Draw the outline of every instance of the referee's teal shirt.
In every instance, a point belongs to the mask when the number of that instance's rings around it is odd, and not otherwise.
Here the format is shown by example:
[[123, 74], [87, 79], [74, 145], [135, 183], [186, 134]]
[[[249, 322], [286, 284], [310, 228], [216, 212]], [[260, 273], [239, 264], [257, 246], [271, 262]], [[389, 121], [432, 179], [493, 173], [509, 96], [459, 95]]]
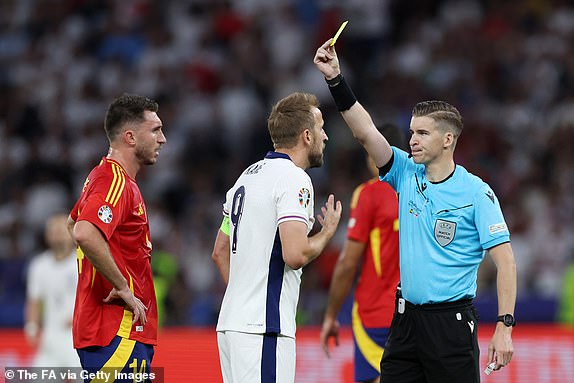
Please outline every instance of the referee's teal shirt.
[[380, 173], [380, 179], [389, 183], [399, 194], [399, 234], [401, 285], [403, 298], [414, 304], [437, 303], [475, 297], [477, 272], [486, 250], [510, 240], [510, 235], [501, 210], [498, 200], [489, 186], [478, 177], [473, 175], [461, 166], [457, 165], [453, 174], [441, 183], [431, 183], [426, 179], [424, 165], [414, 163], [407, 153], [393, 146], [393, 163], [387, 174]]

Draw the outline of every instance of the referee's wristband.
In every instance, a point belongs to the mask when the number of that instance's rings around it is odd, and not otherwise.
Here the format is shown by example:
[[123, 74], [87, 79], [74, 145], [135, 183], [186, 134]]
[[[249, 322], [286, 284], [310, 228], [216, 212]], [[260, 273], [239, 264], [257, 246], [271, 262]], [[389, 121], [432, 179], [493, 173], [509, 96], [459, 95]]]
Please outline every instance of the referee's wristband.
[[345, 111], [349, 109], [354, 105], [357, 100], [354, 94], [347, 83], [344, 77], [340, 74], [332, 79], [326, 81], [329, 87], [329, 89], [337, 107], [340, 112]]

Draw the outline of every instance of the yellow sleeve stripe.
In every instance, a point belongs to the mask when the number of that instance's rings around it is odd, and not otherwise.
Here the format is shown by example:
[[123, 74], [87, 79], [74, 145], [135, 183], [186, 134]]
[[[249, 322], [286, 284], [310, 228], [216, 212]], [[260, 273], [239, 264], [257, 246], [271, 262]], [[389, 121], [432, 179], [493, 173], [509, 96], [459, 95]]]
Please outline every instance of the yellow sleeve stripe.
[[379, 228], [374, 228], [370, 233], [370, 243], [372, 256], [375, 270], [378, 277], [382, 277], [381, 262], [381, 250], [380, 252], [381, 246], [381, 237]]
[[112, 171], [114, 176], [109, 190], [105, 200], [108, 203], [115, 207], [120, 198], [124, 188], [125, 184], [125, 175], [123, 171], [117, 164], [111, 163]]
[[384, 352], [384, 349], [374, 342], [365, 331], [358, 313], [358, 306], [357, 302], [354, 302], [352, 313], [352, 326], [357, 346], [363, 355], [366, 361], [375, 369], [380, 373], [380, 364], [381, 358]]

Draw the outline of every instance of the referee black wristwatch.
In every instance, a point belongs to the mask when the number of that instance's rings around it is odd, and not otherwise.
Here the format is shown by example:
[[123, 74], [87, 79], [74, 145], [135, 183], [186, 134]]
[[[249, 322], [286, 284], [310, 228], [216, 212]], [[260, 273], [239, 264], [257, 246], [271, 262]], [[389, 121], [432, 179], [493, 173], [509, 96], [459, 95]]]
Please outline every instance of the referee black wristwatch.
[[497, 318], [497, 322], [503, 322], [504, 325], [508, 327], [513, 327], [516, 325], [516, 321], [513, 315], [511, 314], [506, 314], [502, 315], [499, 315]]

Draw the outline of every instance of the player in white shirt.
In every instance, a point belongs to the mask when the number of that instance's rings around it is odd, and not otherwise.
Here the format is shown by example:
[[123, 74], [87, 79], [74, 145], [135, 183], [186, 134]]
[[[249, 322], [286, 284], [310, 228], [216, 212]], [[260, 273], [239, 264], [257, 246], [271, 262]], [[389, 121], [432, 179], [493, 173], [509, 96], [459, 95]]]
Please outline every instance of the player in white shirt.
[[73, 346], [71, 330], [77, 280], [77, 271], [76, 260], [73, 242], [66, 228], [67, 215], [63, 214], [53, 215], [46, 223], [45, 232], [45, 239], [48, 249], [34, 258], [30, 263], [27, 280], [27, 290], [25, 335], [33, 345], [38, 345], [37, 353], [34, 360], [34, 367], [80, 367], [79, 358]]
[[318, 218], [322, 228], [317, 234], [307, 237], [314, 224], [314, 193], [310, 178], [304, 170], [322, 165], [324, 148], [327, 137], [323, 129], [323, 119], [316, 96], [305, 93], [293, 93], [278, 102], [273, 108], [268, 120], [268, 129], [276, 151], [267, 153], [264, 159], [249, 166], [227, 193], [223, 209], [224, 219], [214, 245], [213, 258], [227, 286], [223, 300], [217, 327], [220, 360], [224, 383], [293, 383], [295, 375], [295, 318], [302, 272], [301, 268], [319, 256], [336, 231], [342, 210], [340, 200], [335, 204], [334, 196], [330, 195]]

